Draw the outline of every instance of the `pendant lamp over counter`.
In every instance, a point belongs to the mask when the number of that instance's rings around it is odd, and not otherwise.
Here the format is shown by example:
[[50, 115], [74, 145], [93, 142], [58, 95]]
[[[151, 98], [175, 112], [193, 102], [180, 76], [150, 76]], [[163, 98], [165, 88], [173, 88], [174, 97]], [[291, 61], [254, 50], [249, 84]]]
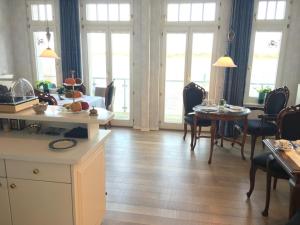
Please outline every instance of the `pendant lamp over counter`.
[[49, 44], [51, 37], [51, 35], [49, 25], [48, 17], [46, 7], [45, 8], [45, 13], [47, 25], [46, 30], [46, 36], [48, 44], [48, 46], [45, 50], [44, 49], [41, 53], [39, 57], [45, 58], [49, 58], [60, 59], [56, 53], [55, 51], [50, 48]]

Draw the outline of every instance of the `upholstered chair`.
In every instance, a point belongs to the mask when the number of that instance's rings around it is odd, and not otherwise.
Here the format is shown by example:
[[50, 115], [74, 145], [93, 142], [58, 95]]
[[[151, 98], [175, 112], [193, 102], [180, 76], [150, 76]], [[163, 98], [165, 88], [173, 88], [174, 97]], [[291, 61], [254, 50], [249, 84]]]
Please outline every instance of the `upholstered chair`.
[[[198, 137], [200, 137], [201, 133], [201, 129], [202, 127], [206, 127], [211, 125], [211, 121], [210, 120], [200, 119], [197, 120], [197, 127], [194, 127], [194, 118], [195, 114], [193, 108], [197, 105], [201, 104], [206, 97], [206, 94], [205, 89], [196, 84], [192, 82], [183, 88], [183, 94], [184, 115], [184, 134], [183, 139], [185, 140], [187, 132], [187, 126], [190, 125], [191, 129], [191, 136], [192, 140], [193, 140], [194, 136], [194, 132], [197, 132], [197, 128], [199, 128], [198, 133]], [[192, 141], [191, 142], [191, 147], [193, 147], [193, 141]]]
[[[255, 147], [256, 142], [258, 137], [262, 137], [263, 140], [267, 136], [276, 136], [277, 132], [276, 118], [279, 112], [286, 107], [289, 97], [289, 90], [286, 86], [284, 87], [275, 89], [267, 94], [264, 105], [263, 114], [259, 115], [257, 119], [252, 119], [248, 120], [248, 125], [247, 134], [251, 135], [251, 154], [250, 158], [253, 159]], [[234, 127], [242, 132], [244, 124], [240, 121], [238, 121]], [[248, 107], [252, 110], [261, 110], [260, 108], [254, 107]]]
[[[269, 208], [272, 177], [274, 178], [273, 189], [276, 190], [277, 179], [284, 179], [288, 180], [289, 176], [283, 168], [279, 164], [274, 158], [271, 152], [265, 152], [254, 157], [251, 163], [250, 176], [250, 189], [247, 194], [249, 199], [254, 189], [255, 182], [255, 178], [256, 170], [260, 169], [266, 172], [266, 197], [265, 208], [261, 215], [268, 216], [268, 212]], [[300, 105], [284, 108], [277, 116], [277, 137], [283, 139], [292, 140], [296, 140], [300, 139]]]

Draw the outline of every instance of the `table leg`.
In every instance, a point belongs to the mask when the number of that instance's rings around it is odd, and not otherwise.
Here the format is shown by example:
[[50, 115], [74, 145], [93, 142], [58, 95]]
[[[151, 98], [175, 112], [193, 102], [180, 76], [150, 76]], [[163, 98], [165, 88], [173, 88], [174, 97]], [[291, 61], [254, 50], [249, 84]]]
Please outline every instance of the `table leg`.
[[300, 209], [300, 178], [297, 177], [296, 180], [296, 182], [291, 179], [290, 178], [289, 184], [290, 182], [290, 197], [289, 214], [289, 218], [293, 217], [293, 216], [296, 212], [296, 211]]
[[241, 155], [243, 160], [244, 160], [246, 159], [244, 155], [244, 147], [246, 139], [248, 127], [248, 119], [246, 116], [244, 119], [244, 125], [243, 134], [241, 148]]
[[216, 131], [216, 120], [212, 120], [211, 129], [211, 141], [210, 150], [210, 154], [208, 164], [211, 164], [213, 151], [215, 141]]
[[223, 147], [224, 134], [224, 130], [225, 122], [220, 120], [220, 124], [221, 122], [220, 127], [221, 142], [221, 147]]

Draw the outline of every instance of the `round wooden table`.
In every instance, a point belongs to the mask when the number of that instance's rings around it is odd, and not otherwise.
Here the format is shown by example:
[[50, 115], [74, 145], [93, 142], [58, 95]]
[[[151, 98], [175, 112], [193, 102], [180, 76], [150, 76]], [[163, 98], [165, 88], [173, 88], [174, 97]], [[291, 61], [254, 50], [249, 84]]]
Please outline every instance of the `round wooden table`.
[[[221, 147], [223, 147], [223, 140], [227, 140], [240, 145], [241, 147], [241, 156], [245, 161], [244, 150], [244, 146], [246, 138], [248, 126], [248, 115], [250, 114], [251, 110], [247, 108], [244, 108], [243, 111], [237, 112], [232, 112], [227, 109], [223, 111], [207, 111], [207, 106], [197, 106], [193, 108], [195, 113], [194, 120], [194, 125], [192, 129], [191, 150], [193, 151], [196, 145], [197, 135], [197, 119], [204, 119], [211, 120], [211, 131], [210, 129], [211, 137], [210, 154], [208, 164], [211, 164], [213, 151], [214, 146], [217, 135], [216, 133], [218, 129], [217, 128], [218, 121], [220, 122], [221, 142]], [[224, 137], [224, 123], [228, 121], [236, 121], [238, 120], [243, 120], [244, 124], [243, 134], [242, 141], [237, 140]]]

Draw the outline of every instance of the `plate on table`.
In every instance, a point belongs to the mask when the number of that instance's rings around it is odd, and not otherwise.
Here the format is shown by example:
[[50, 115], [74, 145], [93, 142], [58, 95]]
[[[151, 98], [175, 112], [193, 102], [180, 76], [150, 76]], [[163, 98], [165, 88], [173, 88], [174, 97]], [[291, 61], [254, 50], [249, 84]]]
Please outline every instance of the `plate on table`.
[[213, 112], [217, 112], [218, 110], [219, 109], [215, 106], [197, 106], [199, 107], [195, 107], [194, 110], [200, 112], [208, 112], [206, 113]]

